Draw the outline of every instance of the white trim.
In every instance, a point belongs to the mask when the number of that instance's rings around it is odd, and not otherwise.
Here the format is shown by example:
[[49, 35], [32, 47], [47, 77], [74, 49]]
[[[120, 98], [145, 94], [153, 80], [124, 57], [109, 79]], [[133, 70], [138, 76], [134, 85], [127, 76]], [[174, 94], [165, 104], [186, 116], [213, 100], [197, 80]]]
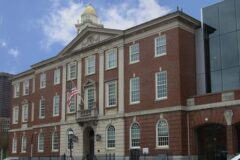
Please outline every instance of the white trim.
[[[71, 114], [76, 112], [76, 107], [77, 103], [76, 105], [77, 101], [77, 95], [74, 95], [71, 99], [70, 101], [72, 102], [73, 100], [74, 104], [74, 107], [73, 105], [74, 109], [73, 111], [70, 111], [70, 106], [67, 105], [67, 113]], [[69, 104], [72, 105], [72, 103]]]
[[[45, 117], [45, 113], [46, 115], [45, 111], [46, 113], [46, 98], [45, 100], [42, 96], [39, 102], [39, 119], [44, 119]], [[41, 115], [42, 101], [44, 101], [44, 116]]]
[[157, 39], [165, 36], [166, 42], [165, 47], [166, 45], [166, 50], [167, 48], [167, 38], [165, 34], [163, 35], [161, 35], [157, 37], [155, 37], [154, 42], [154, 57], [157, 58], [155, 57], [160, 57], [166, 55], [167, 53], [166, 52], [159, 54], [157, 54]]
[[[37, 152], [44, 152], [44, 144], [45, 138], [43, 133], [41, 131], [38, 135], [38, 142], [37, 146], [38, 144], [37, 148]], [[40, 148], [40, 142], [39, 144], [40, 140], [40, 135], [44, 136], [43, 137], [43, 149], [42, 150], [38, 149]]]
[[12, 153], [17, 153], [17, 136], [16, 138], [15, 134], [12, 140]]
[[[133, 77], [135, 78], [130, 78], [130, 93], [129, 94], [130, 98], [129, 102], [130, 100], [130, 105], [137, 104], [141, 103], [140, 102], [140, 96], [141, 98], [140, 93], [141, 95], [140, 88], [140, 77]], [[135, 80], [133, 79], [138, 79], [139, 81], [139, 101], [132, 101], [132, 80]]]
[[[106, 107], [110, 108], [113, 107], [117, 106], [118, 99], [117, 96], [118, 98], [117, 93], [118, 93], [117, 90], [118, 90], [117, 81], [115, 80], [113, 81], [107, 82], [105, 85], [105, 89], [106, 89], [105, 93], [106, 93], [105, 97]], [[109, 85], [110, 85], [113, 84], [115, 85], [115, 100], [116, 98], [115, 104], [111, 105], [109, 105]]]
[[[22, 105], [22, 122], [28, 122], [28, 120], [29, 118], [28, 115], [29, 115], [28, 112], [29, 111], [28, 108], [30, 108], [28, 107], [28, 104], [24, 104], [24, 105]], [[25, 117], [25, 114], [26, 114], [26, 117]], [[25, 112], [27, 112], [25, 113]], [[27, 109], [26, 108], [27, 108]], [[26, 110], [25, 110], [26, 109]], [[25, 119], [26, 118], [26, 119]]]
[[[105, 56], [105, 70], [109, 70], [117, 68], [118, 61], [118, 57], [117, 48], [112, 48], [114, 49], [108, 49], [110, 50], [106, 51]], [[111, 67], [109, 67], [109, 58], [110, 54], [114, 54], [115, 58], [116, 58], [115, 61], [115, 65]]]
[[[57, 95], [53, 96], [53, 117], [59, 116], [60, 112], [60, 95]], [[56, 99], [54, 98], [58, 97], [58, 114], [55, 113], [55, 111]]]
[[[167, 71], [162, 71], [155, 73], [155, 99], [156, 101], [160, 100], [164, 100], [167, 99], [168, 95], [167, 97], [168, 93], [168, 84]], [[161, 74], [162, 73], [166, 73], [166, 96], [164, 97], [158, 97], [158, 83], [157, 85], [158, 80], [159, 79], [157, 79], [159, 74]]]
[[58, 68], [54, 70], [54, 77], [53, 82], [54, 80], [53, 84], [56, 85], [60, 84], [61, 82], [61, 70], [62, 69]]
[[[94, 99], [94, 103], [96, 100], [96, 90], [94, 86], [90, 86], [88, 87], [85, 88], [84, 98], [84, 102], [85, 100], [84, 105], [85, 107], [84, 108], [85, 110], [89, 109], [88, 98], [89, 98], [88, 95], [89, 89], [93, 89], [94, 91], [94, 95], [93, 93]], [[95, 107], [94, 105], [93, 107]]]
[[[90, 75], [95, 74], [96, 70], [96, 59], [95, 55], [92, 55], [85, 58], [85, 74], [86, 76]], [[92, 57], [93, 58], [94, 64], [94, 71], [93, 72], [89, 72], [88, 67], [89, 61]]]
[[14, 83], [14, 93], [13, 97], [16, 98], [18, 98], [20, 95], [20, 84], [18, 81], [15, 85]]
[[[156, 149], [169, 149], [169, 136], [170, 138], [169, 133], [169, 125], [167, 120], [165, 119], [161, 119], [159, 120], [158, 120], [155, 126], [156, 132], [156, 138], [155, 136], [156, 140]], [[159, 121], [163, 121], [166, 122], [168, 131], [168, 145], [166, 145], [162, 146], [158, 145], [158, 124], [161, 122]]]
[[23, 83], [23, 96], [29, 95], [30, 90], [29, 81], [30, 80], [25, 80]]
[[[77, 66], [76, 62], [72, 62], [68, 64], [67, 67], [67, 80], [70, 81], [68, 80], [73, 80], [77, 78]], [[74, 66], [75, 68], [75, 72], [74, 70], [75, 74], [74, 77], [71, 77], [71, 67]]]
[[[111, 124], [107, 126], [106, 131], [106, 149], [109, 150], [115, 150], [116, 146], [116, 131], [115, 126], [114, 126]], [[114, 129], [114, 139], [115, 143], [114, 141], [114, 147], [108, 147], [108, 130], [110, 126], [111, 128], [111, 125]]]
[[[140, 44], [139, 43], [135, 43], [129, 46], [129, 64], [134, 64], [140, 62]], [[139, 59], [134, 61], [131, 60], [132, 51], [131, 48], [136, 45], [137, 45], [138, 45], [139, 50], [138, 55], [139, 53]], [[135, 54], [136, 54], [136, 53], [135, 52]]]
[[51, 143], [52, 142], [51, 144], [52, 146], [51, 149], [52, 147], [51, 151], [54, 152], [58, 152], [59, 150], [59, 145], [60, 147], [59, 143], [60, 145], [59, 141], [60, 143], [59, 139], [60, 140], [58, 135], [57, 134], [58, 137], [58, 149], [54, 149], [54, 142], [55, 134], [56, 134], [58, 133], [55, 131], [53, 132], [52, 133], [52, 137], [51, 135], [52, 139]]
[[[27, 150], [27, 137], [24, 135], [23, 134], [21, 141], [21, 153], [26, 153]], [[25, 147], [26, 150], [23, 150], [24, 146], [23, 145], [25, 145]], [[23, 142], [23, 140], [25, 140], [25, 144]]]
[[[20, 114], [19, 110], [19, 106], [14, 106], [13, 109], [13, 115], [12, 124], [18, 124], [19, 122], [19, 112]], [[17, 109], [17, 114], [16, 112]]]
[[[131, 126], [130, 124], [129, 135], [129, 145], [130, 149], [137, 149], [141, 148], [141, 131], [140, 124], [139, 123], [135, 121], [136, 122], [132, 122]], [[140, 134], [139, 142], [139, 146], [132, 146], [132, 128], [133, 124], [137, 124], [139, 127], [139, 136]]]
[[41, 74], [40, 75], [40, 82], [39, 80], [40, 84], [40, 89], [46, 88], [46, 82], [47, 84], [46, 77], [47, 79], [46, 74], [47, 73], [43, 73]]

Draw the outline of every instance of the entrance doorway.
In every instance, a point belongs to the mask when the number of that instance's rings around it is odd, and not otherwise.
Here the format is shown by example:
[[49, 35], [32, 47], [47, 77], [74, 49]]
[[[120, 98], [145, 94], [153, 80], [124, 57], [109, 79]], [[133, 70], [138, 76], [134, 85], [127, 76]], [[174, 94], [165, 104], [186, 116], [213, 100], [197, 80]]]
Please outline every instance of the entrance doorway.
[[87, 160], [93, 160], [94, 158], [95, 153], [94, 152], [95, 148], [94, 150], [94, 138], [95, 136], [94, 131], [91, 127], [87, 127], [84, 131], [83, 138], [83, 150], [84, 156], [85, 156]]
[[202, 160], [226, 160], [227, 156], [227, 154], [226, 149], [227, 151], [226, 144], [226, 130], [224, 126], [223, 125], [211, 124], [212, 125], [208, 125], [200, 127], [197, 130], [198, 152], [199, 158], [197, 159]]

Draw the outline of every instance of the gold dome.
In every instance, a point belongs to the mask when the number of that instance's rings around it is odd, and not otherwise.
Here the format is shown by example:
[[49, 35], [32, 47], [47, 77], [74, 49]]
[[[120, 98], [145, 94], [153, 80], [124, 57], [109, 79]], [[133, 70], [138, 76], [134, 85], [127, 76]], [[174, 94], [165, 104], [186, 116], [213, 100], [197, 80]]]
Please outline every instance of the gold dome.
[[92, 5], [88, 5], [84, 10], [83, 14], [89, 14], [96, 15], [96, 11], [94, 7]]

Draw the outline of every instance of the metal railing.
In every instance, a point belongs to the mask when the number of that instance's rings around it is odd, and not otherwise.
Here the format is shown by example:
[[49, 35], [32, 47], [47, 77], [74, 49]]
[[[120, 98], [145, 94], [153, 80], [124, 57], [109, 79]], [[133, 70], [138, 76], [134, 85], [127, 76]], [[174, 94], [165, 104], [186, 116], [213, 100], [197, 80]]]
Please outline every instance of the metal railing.
[[87, 121], [96, 120], [98, 117], [98, 110], [95, 108], [91, 108], [93, 109], [81, 110], [77, 111], [76, 118], [77, 121], [79, 122], [83, 122]]

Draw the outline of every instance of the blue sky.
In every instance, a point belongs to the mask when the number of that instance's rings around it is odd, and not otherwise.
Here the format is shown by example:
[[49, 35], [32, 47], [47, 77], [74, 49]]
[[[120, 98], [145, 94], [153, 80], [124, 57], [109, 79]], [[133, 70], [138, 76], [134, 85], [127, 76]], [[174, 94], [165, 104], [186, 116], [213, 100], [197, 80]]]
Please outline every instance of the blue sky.
[[[74, 26], [83, 11], [84, 6], [89, 3], [89, 0], [0, 0], [0, 72], [7, 72], [16, 74], [25, 70], [29, 69], [31, 65], [40, 61], [54, 56], [72, 39], [76, 36], [76, 32]], [[200, 20], [200, 12], [201, 8], [220, 1], [222, 0], [93, 0], [92, 2], [93, 6], [97, 9], [97, 13], [106, 28], [125, 29], [135, 25], [160, 16], [172, 11], [175, 11], [178, 5], [183, 11]]]

